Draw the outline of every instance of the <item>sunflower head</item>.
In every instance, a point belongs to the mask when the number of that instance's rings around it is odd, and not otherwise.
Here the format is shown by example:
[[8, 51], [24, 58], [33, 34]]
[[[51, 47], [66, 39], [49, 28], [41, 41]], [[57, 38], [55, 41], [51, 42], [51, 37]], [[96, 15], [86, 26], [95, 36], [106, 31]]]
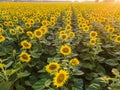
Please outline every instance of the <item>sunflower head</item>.
[[120, 43], [120, 36], [116, 36], [115, 42], [116, 42]]
[[49, 63], [46, 67], [46, 71], [50, 73], [51, 73], [60, 69], [60, 64], [59, 64], [56, 62], [53, 62]]
[[73, 38], [75, 37], [75, 33], [71, 31], [70, 33], [69, 31], [69, 36]]
[[54, 86], [61, 87], [65, 84], [69, 77], [69, 73], [68, 72], [64, 70], [60, 70], [55, 76], [54, 79], [53, 84], [54, 82]]
[[31, 26], [31, 23], [27, 22], [26, 24], [25, 22], [25, 27], [28, 28], [32, 27]]
[[25, 49], [30, 49], [32, 45], [32, 44], [27, 41], [28, 40], [24, 40], [21, 42], [21, 46]]
[[19, 34], [23, 34], [24, 33], [24, 29], [20, 26], [18, 26], [16, 27]]
[[61, 39], [65, 41], [68, 39], [68, 35], [66, 33], [64, 34], [60, 34]]
[[33, 40], [34, 36], [33, 32], [29, 31], [27, 31], [26, 34], [31, 40], [32, 38]]
[[71, 30], [72, 28], [70, 24], [67, 24], [66, 28], [64, 29], [68, 30]]
[[63, 45], [62, 47], [61, 45], [60, 52], [60, 53], [64, 55], [68, 55], [71, 54], [71, 47], [67, 45]]
[[9, 29], [10, 34], [12, 35], [16, 35], [16, 31], [13, 29]]
[[109, 33], [113, 33], [115, 30], [115, 28], [111, 27], [106, 31]]
[[24, 52], [22, 52], [19, 56], [21, 61], [23, 62], [27, 62], [26, 63], [30, 61], [31, 59], [30, 55], [28, 53]]
[[4, 42], [5, 41], [5, 37], [1, 35], [0, 36], [0, 42]]
[[96, 38], [90, 39], [90, 43], [89, 41], [90, 45], [95, 45], [96, 43]]
[[89, 26], [85, 26], [84, 28], [83, 26], [83, 31], [86, 32], [90, 31], [89, 30]]
[[3, 28], [3, 26], [4, 25], [0, 24], [0, 28]]
[[75, 66], [79, 64], [80, 63], [78, 59], [76, 58], [72, 58], [74, 59], [71, 59], [69, 63], [71, 66]]
[[46, 34], [48, 30], [49, 29], [45, 26], [41, 26], [40, 30], [41, 30], [43, 34]]
[[44, 35], [43, 34], [41, 30], [39, 29], [37, 30], [35, 30], [34, 33], [35, 37], [40, 38]]
[[98, 34], [96, 31], [91, 31], [90, 34], [90, 38], [96, 38]]

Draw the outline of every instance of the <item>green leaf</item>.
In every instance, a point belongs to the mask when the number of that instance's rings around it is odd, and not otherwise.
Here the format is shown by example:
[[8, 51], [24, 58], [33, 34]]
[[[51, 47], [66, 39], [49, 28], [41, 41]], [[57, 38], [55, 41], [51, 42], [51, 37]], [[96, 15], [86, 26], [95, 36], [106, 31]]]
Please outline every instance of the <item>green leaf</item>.
[[21, 72], [17, 74], [17, 78], [21, 78], [29, 76], [31, 74], [29, 72], [25, 71], [26, 72]]
[[115, 76], [120, 77], [120, 73], [117, 69], [113, 68], [112, 71], [112, 72]]
[[75, 70], [74, 72], [73, 70], [73, 75], [83, 75], [85, 73], [83, 71], [79, 70]]
[[30, 53], [33, 58], [39, 58], [41, 54], [41, 53], [32, 52], [32, 50]]
[[9, 61], [9, 62], [10, 63], [6, 64], [6, 68], [9, 68], [13, 63], [13, 61]]
[[12, 83], [10, 82], [6, 82], [4, 81], [0, 83], [0, 90], [10, 90]]
[[90, 84], [86, 90], [101, 90], [100, 87], [100, 85], [95, 83], [92, 83], [91, 86]]
[[53, 82], [49, 79], [45, 82], [45, 86], [48, 87], [49, 87], [49, 85]]
[[108, 59], [110, 60], [106, 60], [105, 63], [111, 66], [116, 66], [120, 64], [115, 60], [113, 59]]
[[16, 84], [16, 90], [24, 90], [26, 89], [22, 86], [18, 84]]
[[42, 79], [38, 81], [32, 86], [34, 90], [44, 90], [45, 86], [45, 82], [48, 80], [45, 78]]
[[96, 69], [95, 69], [97, 73], [98, 71], [98, 73], [103, 75], [106, 74], [106, 72], [103, 66], [99, 65], [97, 65]]
[[75, 78], [73, 80], [74, 82], [74, 86], [72, 87], [75, 87], [75, 90], [83, 90], [83, 80], [81, 79]]

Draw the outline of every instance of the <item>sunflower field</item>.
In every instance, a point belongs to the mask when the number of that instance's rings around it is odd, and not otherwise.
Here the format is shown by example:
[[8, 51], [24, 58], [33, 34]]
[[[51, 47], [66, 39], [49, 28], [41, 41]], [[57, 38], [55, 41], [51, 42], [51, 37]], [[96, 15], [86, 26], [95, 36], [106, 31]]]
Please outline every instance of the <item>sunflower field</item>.
[[0, 90], [120, 90], [120, 4], [118, 3], [75, 3], [65, 2], [58, 3], [52, 2], [52, 3], [20, 2], [1, 2], [0, 5]]

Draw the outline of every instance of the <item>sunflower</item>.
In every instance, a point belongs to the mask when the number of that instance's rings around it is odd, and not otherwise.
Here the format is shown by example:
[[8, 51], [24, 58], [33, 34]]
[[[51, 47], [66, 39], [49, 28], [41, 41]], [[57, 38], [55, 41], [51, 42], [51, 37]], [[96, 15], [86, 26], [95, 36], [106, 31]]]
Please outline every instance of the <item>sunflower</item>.
[[75, 37], [75, 33], [71, 31], [70, 33], [69, 31], [69, 36], [73, 38]]
[[61, 87], [65, 84], [69, 77], [69, 73], [68, 72], [64, 70], [60, 70], [55, 76], [53, 82], [54, 86]]
[[46, 67], [46, 71], [50, 73], [53, 73], [51, 72], [56, 71], [60, 69], [60, 64], [59, 64], [56, 62], [53, 62], [49, 63]]
[[4, 26], [8, 26], [9, 24], [6, 20], [4, 23]]
[[24, 22], [28, 19], [26, 17], [22, 17], [22, 21]]
[[54, 21], [55, 23], [56, 19], [53, 15], [51, 18], [50, 16], [50, 21]]
[[91, 25], [89, 25], [89, 29], [92, 29], [94, 27]]
[[74, 59], [71, 59], [69, 63], [71, 66], [75, 66], [79, 64], [80, 63], [78, 59], [76, 58], [72, 58]]
[[28, 28], [32, 27], [31, 26], [31, 23], [27, 22], [26, 24], [25, 22], [25, 27]]
[[89, 41], [90, 45], [95, 45], [96, 43], [96, 38], [90, 39], [90, 43]]
[[34, 33], [35, 37], [40, 38], [44, 35], [43, 34], [41, 30], [39, 29], [35, 30]]
[[18, 26], [16, 27], [19, 34], [23, 34], [24, 33], [24, 29], [20, 26]]
[[114, 40], [117, 36], [117, 34], [113, 34], [110, 36], [110, 40]]
[[29, 23], [33, 25], [34, 24], [34, 20], [33, 19], [29, 19]]
[[30, 61], [31, 59], [30, 55], [28, 53], [24, 52], [22, 52], [19, 56], [21, 61], [23, 62], [27, 62], [26, 63]]
[[10, 34], [12, 35], [16, 35], [16, 31], [13, 29], [9, 29]]
[[90, 34], [90, 38], [94, 38], [99, 34], [95, 31], [91, 31]]
[[40, 30], [41, 30], [43, 34], [46, 34], [48, 30], [49, 29], [45, 26], [41, 26]]
[[25, 49], [30, 49], [32, 45], [31, 46], [31, 42], [30, 44], [27, 40], [23, 40], [21, 43], [21, 46]]
[[63, 34], [65, 34], [65, 31], [63, 29], [61, 32], [60, 30], [60, 35]]
[[107, 25], [103, 28], [107, 31], [108, 31], [110, 27], [110, 25]]
[[111, 27], [106, 31], [109, 33], [113, 33], [115, 30], [115, 28]]
[[5, 41], [5, 37], [1, 35], [0, 36], [0, 42], [1, 42]]
[[51, 27], [55, 26], [55, 21], [50, 21], [49, 25], [50, 23], [50, 26], [53, 26]]
[[116, 36], [115, 42], [116, 42], [120, 43], [120, 36]]
[[71, 30], [72, 28], [70, 24], [67, 24], [65, 28], [67, 30]]
[[71, 47], [67, 45], [63, 45], [62, 47], [61, 45], [60, 52], [60, 53], [64, 55], [68, 55], [71, 54]]
[[82, 28], [82, 23], [79, 23], [78, 26], [80, 28]]
[[33, 39], [34, 38], [34, 34], [30, 31], [27, 31], [26, 34], [30, 39]]
[[12, 27], [14, 26], [14, 23], [11, 21], [10, 22], [9, 20], [8, 25]]
[[83, 31], [86, 32], [90, 31], [89, 30], [89, 26], [85, 26], [84, 28], [83, 26]]
[[65, 41], [68, 39], [68, 35], [66, 33], [64, 34], [60, 34], [61, 39]]
[[84, 28], [88, 26], [86, 23], [83, 23], [82, 26], [82, 28]]
[[38, 18], [36, 18], [36, 22], [39, 23], [40, 23], [40, 19]]
[[0, 28], [3, 28], [3, 26], [4, 25], [0, 24]]
[[15, 16], [13, 16], [13, 20], [17, 22], [18, 22], [18, 18]]
[[47, 26], [48, 25], [48, 21], [47, 20], [43, 20], [42, 23], [43, 26]]

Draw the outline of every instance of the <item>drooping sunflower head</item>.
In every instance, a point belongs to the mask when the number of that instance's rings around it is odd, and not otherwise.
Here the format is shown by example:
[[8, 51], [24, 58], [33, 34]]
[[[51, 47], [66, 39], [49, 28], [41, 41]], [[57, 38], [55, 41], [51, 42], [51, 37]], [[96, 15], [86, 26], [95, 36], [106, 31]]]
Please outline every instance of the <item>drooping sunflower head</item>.
[[13, 29], [9, 29], [10, 34], [12, 35], [16, 35], [16, 31]]
[[65, 84], [69, 77], [69, 73], [68, 72], [64, 70], [60, 70], [55, 76], [53, 82], [54, 86], [61, 87]]
[[21, 42], [21, 46], [25, 49], [30, 49], [32, 45], [32, 44], [27, 41], [28, 40], [24, 40]]
[[72, 51], [70, 46], [66, 45], [62, 45], [64, 46], [61, 46], [60, 51], [60, 53], [64, 55], [68, 55], [71, 54], [71, 50]]
[[16, 28], [19, 34], [23, 34], [24, 33], [24, 29], [20, 26], [17, 26]]
[[3, 26], [4, 25], [0, 24], [0, 28], [3, 28]]
[[41, 30], [43, 34], [46, 34], [48, 30], [49, 29], [45, 26], [41, 26], [40, 30]]
[[83, 31], [86, 32], [90, 31], [89, 30], [89, 26], [85, 26], [84, 28], [83, 26]]
[[20, 61], [28, 63], [31, 59], [30, 55], [28, 53], [24, 52], [23, 52], [18, 56], [20, 57]]
[[110, 25], [107, 25], [103, 28], [107, 31], [108, 31], [110, 27]]
[[90, 34], [90, 38], [97, 38], [95, 37], [99, 34], [95, 31], [91, 31]]
[[79, 64], [80, 63], [78, 59], [76, 58], [72, 58], [74, 59], [71, 59], [69, 63], [71, 66], [75, 66]]
[[26, 34], [31, 40], [32, 38], [33, 40], [34, 36], [33, 32], [29, 31], [27, 31]]
[[35, 30], [34, 33], [35, 37], [40, 38], [44, 35], [43, 34], [41, 30], [39, 29], [37, 30]]
[[120, 43], [120, 36], [116, 36], [115, 42], [116, 42]]
[[69, 36], [73, 38], [75, 37], [75, 33], [71, 31], [70, 33], [69, 31]]
[[0, 42], [4, 42], [5, 41], [5, 37], [1, 35], [0, 36]]
[[51, 73], [60, 69], [60, 64], [59, 64], [56, 62], [53, 62], [49, 63], [46, 67], [46, 71], [50, 73]]
[[115, 40], [115, 39], [117, 36], [117, 34], [113, 34], [110, 36], [110, 40]]

